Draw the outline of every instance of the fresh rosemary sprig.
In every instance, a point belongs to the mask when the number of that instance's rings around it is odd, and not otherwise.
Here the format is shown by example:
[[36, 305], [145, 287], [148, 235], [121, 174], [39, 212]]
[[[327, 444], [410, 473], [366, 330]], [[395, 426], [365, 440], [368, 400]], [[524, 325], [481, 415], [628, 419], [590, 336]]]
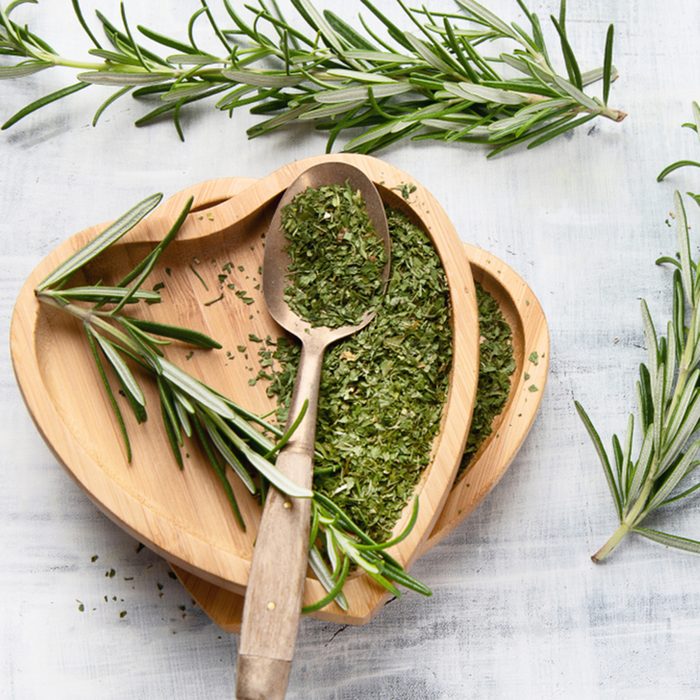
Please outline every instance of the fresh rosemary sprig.
[[700, 554], [700, 541], [646, 527], [642, 524], [651, 513], [695, 494], [700, 488], [700, 481], [693, 477], [700, 462], [700, 441], [695, 434], [700, 426], [700, 263], [691, 259], [689, 229], [683, 197], [676, 191], [674, 198], [679, 252], [676, 257], [666, 256], [658, 259], [656, 264], [667, 264], [673, 266], [673, 312], [664, 337], [658, 335], [645, 300], [641, 303], [645, 339], [649, 356], [647, 364], [641, 363], [637, 384], [638, 422], [641, 439], [637, 457], [633, 457], [634, 415], [629, 416], [626, 434], [622, 440], [613, 434], [611, 461], [595, 428], [582, 406], [576, 401], [576, 408], [593, 442], [603, 467], [614, 502], [620, 525], [610, 538], [591, 558], [597, 563], [608, 557], [627, 534], [634, 532], [659, 543]]
[[[26, 27], [10, 19], [16, 6], [37, 0], [16, 0], [0, 11], [0, 54], [21, 60], [0, 67], [0, 78], [19, 78], [56, 66], [78, 70], [77, 82], [32, 102], [5, 121], [4, 130], [38, 109], [94, 84], [114, 87], [114, 93], [97, 109], [92, 124], [118, 99], [128, 94], [151, 104], [153, 108], [135, 122], [140, 127], [167, 116], [172, 119], [182, 139], [181, 109], [197, 101], [217, 97], [216, 107], [229, 114], [246, 105], [265, 119], [248, 130], [249, 137], [257, 137], [292, 123], [307, 122], [328, 133], [327, 150], [331, 150], [341, 131], [352, 134], [343, 149], [367, 154], [408, 138], [481, 143], [491, 148], [491, 156], [524, 142], [531, 149], [599, 116], [621, 122], [626, 113], [608, 106], [609, 88], [618, 75], [612, 63], [613, 25], [608, 28], [602, 67], [583, 73], [575, 56], [566, 27], [566, 0], [561, 0], [558, 17], [550, 16], [559, 41], [567, 76], [558, 74], [538, 16], [517, 0], [529, 28], [502, 19], [475, 0], [458, 0], [455, 13], [409, 8], [403, 0], [396, 0], [411, 26], [411, 32], [399, 28], [370, 0], [362, 0], [376, 27], [361, 15], [356, 29], [329, 10], [320, 12], [310, 0], [289, 0], [300, 16], [296, 24], [287, 20], [274, 1], [241, 5], [222, 0], [233, 28], [220, 27], [206, 0], [188, 21], [186, 39], [175, 39], [143, 26], [130, 27], [122, 2], [120, 27], [97, 11], [97, 18], [109, 44], [105, 49], [90, 28], [77, 0], [71, 0], [78, 21], [94, 46], [82, 60], [64, 57]], [[201, 49], [194, 38], [197, 20], [206, 21], [224, 50], [218, 56]], [[593, 97], [583, 91], [589, 84], [602, 80], [602, 97]], [[136, 31], [159, 47], [159, 54], [135, 40]]]
[[[687, 159], [683, 159], [674, 162], [664, 168], [657, 177], [657, 182], [663, 181], [668, 175], [677, 170], [685, 167], [700, 168], [700, 162]], [[682, 126], [693, 130], [700, 138], [700, 106], [697, 101], [692, 103], [693, 122], [685, 122]], [[700, 204], [700, 194], [690, 192], [686, 193]]]
[[162, 195], [154, 195], [139, 203], [55, 269], [35, 290], [38, 300], [71, 315], [81, 323], [101, 380], [123, 437], [127, 459], [131, 461], [132, 451], [122, 409], [113, 388], [114, 380], [139, 424], [147, 420], [147, 408], [144, 393], [131, 366], [136, 366], [155, 380], [158, 389], [161, 417], [175, 459], [180, 468], [184, 468], [182, 453], [186, 440], [198, 443], [221, 485], [240, 526], [245, 527], [227, 472], [231, 469], [250, 492], [263, 498], [270, 484], [292, 498], [312, 498], [312, 518], [309, 562], [328, 595], [304, 611], [318, 610], [334, 600], [343, 610], [348, 608], [342, 589], [352, 565], [361, 568], [374, 580], [393, 594], [399, 595], [398, 584], [428, 596], [431, 590], [405, 572], [386, 550], [407, 536], [415, 523], [418, 513], [418, 500], [414, 501], [413, 514], [405, 530], [391, 541], [378, 543], [354, 523], [351, 518], [328, 497], [298, 486], [275, 467], [273, 458], [289, 439], [303, 417], [306, 408], [282, 431], [185, 372], [165, 357], [163, 347], [174, 340], [204, 349], [221, 348], [220, 344], [198, 331], [151, 321], [125, 313], [126, 305], [160, 302], [159, 292], [141, 290], [142, 286], [170, 242], [174, 239], [190, 211], [192, 199], [188, 201], [165, 237], [127, 274], [113, 286], [93, 285], [74, 287], [66, 286], [73, 275], [123, 237], [158, 205]]

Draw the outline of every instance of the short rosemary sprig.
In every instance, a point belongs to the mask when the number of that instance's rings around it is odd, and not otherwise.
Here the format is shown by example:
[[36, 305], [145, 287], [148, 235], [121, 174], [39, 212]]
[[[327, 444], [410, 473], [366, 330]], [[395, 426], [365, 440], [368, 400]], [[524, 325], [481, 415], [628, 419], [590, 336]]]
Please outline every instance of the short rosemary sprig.
[[626, 434], [622, 440], [613, 434], [611, 461], [595, 428], [581, 405], [576, 401], [576, 408], [594, 444], [604, 470], [613, 499], [620, 525], [611, 537], [591, 558], [596, 562], [603, 561], [631, 531], [659, 543], [700, 554], [700, 541], [646, 527], [642, 524], [651, 513], [695, 494], [700, 488], [695, 472], [700, 463], [700, 441], [695, 434], [700, 427], [700, 262], [691, 259], [689, 229], [683, 197], [676, 191], [674, 198], [679, 254], [658, 258], [657, 263], [673, 266], [673, 311], [664, 336], [658, 334], [645, 301], [641, 303], [645, 340], [648, 351], [648, 362], [641, 364], [637, 383], [638, 419], [641, 446], [635, 459], [633, 452], [634, 415], [629, 416]]
[[230, 469], [251, 493], [263, 497], [270, 484], [292, 498], [312, 498], [312, 523], [310, 541], [310, 565], [328, 594], [304, 611], [318, 610], [334, 600], [344, 609], [348, 607], [342, 588], [352, 566], [360, 567], [375, 581], [395, 595], [400, 593], [397, 584], [429, 596], [430, 590], [405, 572], [386, 550], [408, 535], [416, 521], [418, 504], [416, 499], [412, 518], [403, 532], [392, 541], [376, 543], [363, 531], [329, 498], [297, 485], [274, 466], [274, 457], [289, 439], [303, 417], [305, 407], [284, 432], [253, 414], [181, 369], [165, 357], [163, 347], [175, 340], [203, 349], [221, 348], [220, 344], [198, 331], [151, 321], [126, 313], [126, 306], [160, 302], [159, 293], [140, 289], [159, 258], [177, 234], [190, 211], [192, 199], [188, 201], [165, 237], [127, 274], [114, 286], [94, 285], [66, 286], [73, 275], [123, 237], [159, 204], [162, 195], [154, 195], [139, 203], [55, 269], [35, 290], [38, 300], [71, 315], [81, 323], [102, 383], [122, 434], [128, 461], [133, 457], [124, 416], [113, 387], [114, 380], [139, 424], [147, 420], [146, 399], [133, 366], [156, 381], [162, 422], [177, 464], [184, 469], [182, 451], [187, 441], [195, 441], [200, 447], [221, 485], [240, 526], [245, 527], [229, 478]]
[[[458, 0], [455, 13], [409, 8], [403, 0], [395, 0], [406, 16], [411, 31], [400, 29], [370, 0], [362, 0], [376, 28], [360, 15], [360, 27], [353, 27], [329, 10], [320, 12], [311, 0], [289, 0], [299, 16], [296, 22], [287, 21], [275, 1], [242, 5], [222, 0], [232, 28], [220, 27], [206, 0], [188, 21], [185, 38], [172, 38], [144, 26], [130, 27], [122, 3], [120, 27], [97, 11], [97, 18], [108, 42], [105, 48], [89, 27], [77, 0], [72, 0], [76, 18], [94, 46], [87, 57], [78, 60], [62, 56], [28, 28], [10, 19], [13, 10], [20, 4], [37, 0], [16, 0], [0, 11], [0, 54], [16, 60], [0, 68], [0, 78], [20, 78], [57, 66], [79, 71], [76, 82], [29, 104], [5, 122], [4, 130], [38, 109], [95, 84], [113, 87], [115, 92], [96, 110], [93, 125], [117, 99], [127, 95], [151, 103], [153, 108], [135, 122], [140, 127], [162, 118], [171, 118], [182, 139], [181, 110], [196, 101], [217, 97], [216, 107], [230, 115], [244, 105], [265, 119], [247, 131], [250, 138], [266, 134], [291, 123], [308, 123], [328, 133], [327, 151], [343, 131], [352, 135], [343, 148], [348, 151], [370, 153], [407, 138], [479, 143], [491, 148], [490, 156], [525, 142], [531, 149], [599, 116], [621, 122], [626, 113], [608, 106], [610, 87], [618, 74], [612, 63], [613, 27], [608, 28], [602, 67], [584, 73], [574, 54], [566, 25], [566, 0], [561, 0], [558, 16], [550, 18], [560, 45], [566, 76], [557, 72], [538, 17], [522, 0], [516, 0], [525, 16], [526, 26], [500, 18], [475, 0]], [[195, 27], [205, 20], [224, 51], [218, 56], [201, 49], [195, 40]], [[589, 96], [584, 90], [589, 84], [602, 80], [602, 97]], [[153, 51], [135, 39], [137, 32], [154, 45]]]

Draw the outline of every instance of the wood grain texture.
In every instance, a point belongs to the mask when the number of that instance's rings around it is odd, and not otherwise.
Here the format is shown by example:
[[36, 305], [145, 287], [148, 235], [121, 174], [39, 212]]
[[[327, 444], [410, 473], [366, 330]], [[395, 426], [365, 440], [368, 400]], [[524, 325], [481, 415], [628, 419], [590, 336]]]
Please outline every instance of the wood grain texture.
[[[98, 378], [79, 326], [56, 311], [40, 306], [32, 293], [38, 281], [100, 230], [99, 225], [75, 235], [46, 257], [29, 277], [17, 300], [11, 331], [12, 361], [23, 395], [37, 426], [62, 463], [98, 505], [121, 526], [173, 562], [215, 584], [239, 593], [246, 586], [260, 511], [256, 501], [237, 479], [232, 485], [248, 530], [242, 531], [232, 519], [226, 499], [199, 451], [191, 451], [184, 472], [174, 468], [165, 433], [149, 422], [142, 428], [128, 422], [135, 459], [127, 465], [106, 397], [96, 389]], [[224, 200], [207, 183], [196, 193], [194, 211], [185, 222], [177, 239], [161, 258], [151, 278], [164, 283], [164, 303], [145, 310], [153, 319], [200, 329], [225, 344], [220, 352], [198, 352], [188, 360], [188, 348], [172, 348], [169, 358], [248, 409], [264, 415], [275, 406], [262, 384], [248, 381], [258, 373], [257, 345], [244, 341], [251, 333], [260, 338], [282, 334], [265, 308], [259, 289], [262, 241], [279, 194], [312, 164], [329, 161], [327, 156], [295, 162], [250, 185], [239, 196]], [[415, 490], [422, 505], [411, 535], [391, 549], [392, 556], [409, 566], [432, 528], [452, 483], [467, 436], [476, 389], [478, 330], [473, 282], [460, 241], [437, 201], [420, 184], [407, 204], [395, 191], [413, 178], [373, 157], [344, 155], [332, 157], [362, 169], [378, 187], [383, 199], [413, 217], [431, 237], [445, 268], [453, 313], [453, 367], [440, 433], [435, 439], [431, 460]], [[135, 264], [152, 243], [161, 239], [190, 192], [171, 198], [123, 240], [93, 262], [86, 272], [88, 280], [110, 280]], [[366, 575], [354, 576], [344, 586], [350, 609], [346, 612], [332, 603], [318, 615], [341, 622], [366, 622], [389, 596]], [[323, 589], [314, 577], [306, 577], [304, 605], [323, 597]], [[256, 303], [247, 304], [226, 286], [230, 279]], [[146, 406], [158, 406], [155, 389], [146, 382]], [[408, 504], [393, 532], [401, 532], [412, 512]], [[219, 284], [218, 276], [230, 262], [236, 271]], [[230, 363], [231, 350], [243, 342], [246, 350]]]
[[[700, 4], [695, 0], [588, 0], [568, 3], [569, 36], [584, 70], [600, 64], [607, 23], [615, 22], [615, 61], [621, 76], [611, 88], [611, 101], [631, 115], [620, 125], [597, 121], [533, 151], [520, 150], [487, 162], [477, 147], [418, 143], [389, 149], [380, 157], [416, 177], [439, 199], [462, 238], [506, 260], [528, 283], [542, 302], [552, 334], [551, 372], [540, 415], [511, 469], [468, 520], [416, 561], [411, 571], [435, 591], [430, 600], [411, 594], [386, 606], [369, 625], [348, 628], [314, 619], [303, 620], [289, 694], [293, 700], [508, 700], [512, 699], [696, 700], [700, 685], [700, 592], [697, 559], [634, 538], [623, 545], [606, 566], [595, 567], [588, 559], [614, 529], [615, 516], [603, 473], [572, 405], [573, 397], [585, 403], [608, 445], [611, 432], [622, 429], [633, 405], [637, 364], [645, 359], [638, 297], [646, 297], [659, 321], [670, 317], [669, 273], [654, 266], [655, 257], [675, 251], [674, 232], [665, 226], [674, 188], [700, 190], [696, 173], [680, 171], [663, 184], [655, 184], [656, 173], [672, 159], [697, 156], [697, 136], [680, 127], [698, 93]], [[248, 142], [244, 130], [260, 119], [241, 109], [230, 120], [207, 105], [182, 119], [187, 140], [183, 145], [169, 122], [138, 130], [131, 123], [150, 107], [125, 99], [117, 102], [95, 130], [88, 125], [93, 112], [108, 92], [95, 87], [39, 112], [0, 136], [0, 314], [5, 352], [0, 352], [0, 442], [3, 446], [0, 492], [3, 565], [0, 571], [0, 696], [20, 700], [147, 699], [200, 700], [231, 697], [234, 680], [232, 643], [168, 576], [165, 562], [105, 518], [56, 464], [27, 413], [12, 375], [8, 347], [9, 319], [19, 288], [36, 264], [70, 233], [115, 216], [153, 191], [177, 192], [194, 182], [245, 174], [259, 179], [283, 163], [324, 151], [324, 136], [297, 128]], [[89, 47], [65, 2], [18, 7], [15, 17], [74, 56]], [[132, 26], [141, 23], [182, 39], [183, 17], [201, 7], [197, 0], [126, 4]], [[2, 81], [2, 117], [73, 80], [58, 68], [19, 82]], [[700, 500], [660, 515], [653, 525], [690, 536], [700, 536]], [[358, 0], [319, 0], [318, 4], [351, 21], [362, 8]], [[483, 0], [491, 10], [524, 22], [513, 0]], [[118, 10], [105, 0], [83, 0], [88, 22], [96, 6], [118, 22]], [[544, 20], [559, 9], [557, 0], [533, 0], [527, 4]], [[399, 27], [410, 28], [394, 0], [379, 5]], [[429, 7], [453, 11], [452, 0], [430, 0]], [[220, 50], [198, 23], [202, 45]]]

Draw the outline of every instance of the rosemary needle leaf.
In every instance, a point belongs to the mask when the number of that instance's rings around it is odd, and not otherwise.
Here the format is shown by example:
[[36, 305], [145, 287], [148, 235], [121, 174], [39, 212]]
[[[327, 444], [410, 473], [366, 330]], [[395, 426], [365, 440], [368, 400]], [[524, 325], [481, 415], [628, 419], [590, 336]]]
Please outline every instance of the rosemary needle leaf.
[[183, 431], [188, 438], [192, 438], [192, 427], [188, 411], [184, 408], [183, 404], [179, 399], [179, 397], [176, 393], [174, 403], [175, 411]]
[[85, 32], [97, 49], [101, 49], [102, 47], [98, 40], [95, 37], [84, 18], [80, 5], [79, 0], [71, 0], [74, 11], [79, 22], [81, 26]]
[[84, 247], [69, 258], [57, 268], [36, 287], [39, 291], [61, 284], [71, 275], [113, 244], [131, 230], [160, 203], [163, 194], [155, 194], [145, 199], [120, 217], [112, 224]]
[[252, 478], [241, 462], [228, 446], [222, 436], [218, 431], [213, 423], [203, 418], [202, 421], [212, 443], [216, 448], [224, 459], [239, 477], [251, 494], [255, 494], [257, 491], [255, 484]]
[[299, 498], [310, 498], [314, 496], [313, 492], [297, 484], [266, 459], [250, 448], [239, 437], [229, 434], [236, 448], [241, 452], [254, 468], [279, 490], [292, 497]]
[[78, 78], [81, 82], [82, 87], [86, 87], [90, 84], [108, 86], [132, 86], [145, 85], [162, 82], [165, 79], [171, 78], [173, 74], [161, 72], [152, 72], [144, 73], [109, 71], [90, 71], [78, 74]]
[[272, 449], [265, 454], [265, 458], [269, 459], [281, 450], [289, 441], [300, 424], [308, 409], [308, 399], [303, 404], [301, 409], [298, 414], [283, 435], [278, 440]]
[[228, 419], [234, 419], [235, 415], [225, 402], [214, 392], [208, 387], [198, 380], [192, 377], [170, 362], [162, 357], [159, 362], [164, 377], [170, 381], [182, 391], [188, 397], [208, 408], [216, 414]]
[[129, 93], [133, 88], [132, 86], [128, 85], [116, 91], [105, 100], [96, 111], [92, 121], [92, 126], [95, 127], [99, 121], [100, 118], [105, 111], [110, 106], [121, 97]]
[[25, 117], [43, 107], [86, 88], [88, 84], [82, 81], [61, 89], [47, 95], [31, 103], [20, 110], [8, 119], [0, 128], [0, 130], [6, 130], [18, 122]]
[[158, 244], [127, 276], [123, 278], [119, 285], [121, 287], [132, 281], [133, 285], [127, 290], [127, 294], [123, 298], [115, 307], [111, 313], [114, 315], [139, 292], [139, 288], [150, 274], [160, 256], [177, 234], [189, 213], [193, 203], [193, 197], [190, 197], [166, 236]]
[[142, 406], [145, 406], [145, 400], [141, 389], [128, 366], [110, 341], [95, 332], [94, 337], [97, 341], [105, 356], [119, 377], [123, 385], [135, 401]]
[[146, 37], [157, 43], [180, 52], [184, 54], [193, 55], [197, 53], [196, 49], [189, 45], [154, 31], [142, 25], [137, 25], [138, 31]]
[[6, 16], [9, 17], [14, 10], [19, 6], [25, 4], [38, 4], [38, 0], [14, 0], [9, 3], [6, 9]]
[[36, 73], [49, 67], [53, 64], [41, 61], [31, 60], [8, 66], [0, 66], [0, 80], [23, 77]]
[[614, 501], [619, 520], [622, 520], [622, 500], [610, 464], [609, 459], [599, 435], [582, 405], [576, 400], [575, 406], [580, 418], [584, 424], [594, 445], [604, 471], [609, 488]]
[[663, 181], [668, 175], [677, 170], [684, 167], [700, 167], [700, 162], [695, 161], [691, 160], [679, 160], [667, 166], [661, 171], [657, 177], [657, 182]]
[[342, 589], [348, 574], [350, 565], [350, 559], [346, 557], [343, 561], [338, 575], [333, 585], [324, 597], [314, 603], [302, 608], [302, 613], [306, 614], [320, 610], [335, 600]]
[[[114, 303], [119, 302], [120, 308], [123, 303], [135, 303], [142, 300], [152, 303], [156, 303], [161, 301], [160, 295], [156, 292], [145, 290], [134, 291], [118, 287], [94, 286], [86, 286], [82, 287], [76, 287], [60, 290], [60, 296], [65, 299], [69, 299], [83, 301], [101, 301], [104, 303]], [[52, 292], [46, 292], [49, 294], [55, 294]]]
[[164, 420], [166, 419], [169, 426], [169, 432], [177, 448], [177, 453], [181, 456], [180, 449], [184, 443], [180, 426], [176, 413], [171, 392], [168, 386], [163, 380], [161, 376], [157, 376], [157, 383]]
[[123, 416], [115, 397], [108, 379], [103, 365], [99, 355], [95, 338], [95, 334], [89, 326], [84, 326], [90, 349], [110, 404], [116, 418], [119, 429], [125, 446], [127, 460], [130, 464], [132, 458], [131, 446]]
[[181, 341], [194, 346], [206, 349], [219, 349], [223, 346], [217, 341], [203, 333], [187, 328], [175, 326], [138, 318], [132, 318], [129, 322], [142, 330], [156, 335]]
[[[332, 590], [334, 585], [332, 575], [320, 553], [316, 546], [312, 546], [309, 552], [309, 564], [314, 573], [324, 588], [328, 591]], [[349, 608], [347, 600], [342, 592], [335, 596], [335, 602], [346, 612]]]
[[636, 527], [633, 531], [649, 539], [664, 545], [694, 553], [700, 554], [700, 543], [699, 541], [643, 527]]
[[194, 426], [200, 442], [210, 464], [222, 486], [233, 513], [241, 528], [245, 533], [246, 529], [246, 525], [240, 510], [233, 490], [225, 472], [212, 449], [207, 437], [206, 433], [201, 423], [201, 414], [198, 414], [194, 421]]
[[602, 94], [603, 98], [603, 103], [607, 106], [611, 83], [613, 79], [613, 67], [612, 62], [614, 34], [614, 25], [611, 24], [608, 29], [605, 46], [604, 54], [603, 77], [603, 90]]

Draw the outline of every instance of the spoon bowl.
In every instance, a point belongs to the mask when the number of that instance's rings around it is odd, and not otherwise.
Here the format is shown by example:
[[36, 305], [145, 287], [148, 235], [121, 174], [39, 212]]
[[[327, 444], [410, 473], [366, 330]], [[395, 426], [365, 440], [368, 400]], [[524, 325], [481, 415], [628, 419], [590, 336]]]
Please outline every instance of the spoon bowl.
[[284, 293], [288, 283], [287, 271], [290, 264], [284, 232], [282, 228], [282, 211], [295, 197], [310, 188], [347, 183], [356, 191], [360, 192], [366, 206], [368, 216], [384, 246], [387, 261], [382, 274], [383, 291], [388, 283], [391, 264], [391, 245], [383, 202], [374, 184], [361, 170], [349, 164], [340, 162], [329, 162], [313, 166], [302, 173], [285, 192], [277, 207], [269, 228], [266, 240], [263, 268], [263, 291], [266, 305], [270, 314], [278, 324], [301, 340], [309, 340], [309, 334], [313, 334], [314, 340], [323, 341], [328, 345], [365, 327], [375, 315], [375, 310], [367, 310], [357, 324], [337, 327], [314, 326], [294, 313], [285, 300]]

